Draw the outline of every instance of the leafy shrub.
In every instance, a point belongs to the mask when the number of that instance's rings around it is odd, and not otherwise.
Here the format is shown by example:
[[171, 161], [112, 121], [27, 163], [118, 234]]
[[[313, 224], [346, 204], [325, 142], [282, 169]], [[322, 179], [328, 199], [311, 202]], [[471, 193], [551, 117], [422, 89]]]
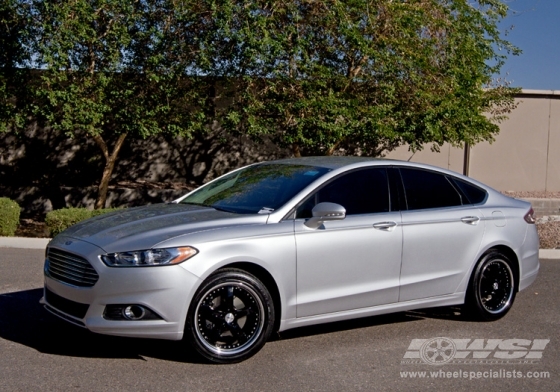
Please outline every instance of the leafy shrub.
[[66, 229], [75, 224], [86, 219], [92, 218], [93, 217], [118, 210], [121, 208], [111, 208], [95, 210], [89, 210], [85, 208], [62, 208], [64, 209], [55, 210], [47, 213], [45, 222], [50, 231], [51, 236], [55, 236]]
[[0, 236], [14, 236], [14, 235], [19, 223], [20, 212], [20, 208], [18, 204], [14, 201], [8, 198], [2, 197], [0, 200]]

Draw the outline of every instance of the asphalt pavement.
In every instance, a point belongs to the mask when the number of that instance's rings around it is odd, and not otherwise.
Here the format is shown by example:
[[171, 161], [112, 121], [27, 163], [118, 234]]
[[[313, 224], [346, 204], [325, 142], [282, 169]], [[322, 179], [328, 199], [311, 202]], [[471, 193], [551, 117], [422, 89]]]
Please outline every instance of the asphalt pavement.
[[[437, 391], [498, 390], [560, 391], [560, 315], [558, 303], [560, 296], [560, 260], [543, 260], [537, 281], [525, 291], [518, 293], [513, 308], [503, 319], [493, 322], [474, 322], [465, 317], [459, 308], [442, 308], [400, 313], [287, 331], [266, 344], [262, 351], [245, 362], [233, 365], [214, 365], [202, 363], [188, 348], [179, 342], [123, 338], [98, 335], [68, 324], [47, 313], [39, 304], [42, 293], [43, 249], [2, 248], [0, 255], [0, 391], [59, 391], [63, 390], [102, 391], [287, 391], [433, 390]], [[425, 357], [439, 347], [443, 349], [441, 357]], [[453, 344], [454, 352], [445, 351], [445, 345]]]

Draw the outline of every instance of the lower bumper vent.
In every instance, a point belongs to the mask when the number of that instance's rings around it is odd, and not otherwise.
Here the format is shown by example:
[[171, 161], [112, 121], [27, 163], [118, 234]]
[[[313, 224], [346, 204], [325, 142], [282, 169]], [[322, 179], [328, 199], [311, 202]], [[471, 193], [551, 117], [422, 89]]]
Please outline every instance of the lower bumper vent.
[[84, 318], [89, 308], [89, 305], [76, 302], [70, 300], [62, 297], [56, 294], [45, 288], [45, 298], [47, 303], [53, 308], [59, 311], [77, 318], [82, 319]]

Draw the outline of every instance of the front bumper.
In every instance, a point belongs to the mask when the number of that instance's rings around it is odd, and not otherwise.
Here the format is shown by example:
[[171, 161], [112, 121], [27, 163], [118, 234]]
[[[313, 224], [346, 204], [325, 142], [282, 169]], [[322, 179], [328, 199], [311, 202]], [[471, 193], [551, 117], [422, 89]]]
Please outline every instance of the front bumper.
[[[86, 328], [97, 333], [121, 336], [180, 340], [183, 335], [184, 326], [189, 305], [200, 283], [200, 279], [185, 269], [181, 264], [172, 266], [115, 268], [106, 266], [98, 256], [105, 253], [102, 249], [84, 241], [58, 237], [49, 246], [80, 256], [88, 261], [100, 277], [93, 287], [78, 287], [56, 280], [45, 273], [45, 286], [44, 297], [40, 300], [50, 312], [67, 321]], [[161, 318], [157, 320], [109, 320], [103, 317], [107, 305], [139, 305], [149, 309]]]

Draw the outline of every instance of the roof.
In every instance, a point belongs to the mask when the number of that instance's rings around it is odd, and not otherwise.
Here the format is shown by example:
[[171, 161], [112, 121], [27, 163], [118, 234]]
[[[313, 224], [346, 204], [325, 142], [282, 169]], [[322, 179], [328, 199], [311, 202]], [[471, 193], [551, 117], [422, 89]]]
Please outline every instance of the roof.
[[353, 164], [371, 161], [386, 161], [395, 162], [395, 161], [387, 159], [367, 157], [345, 156], [315, 156], [313, 157], [290, 158], [272, 161], [266, 161], [266, 163], [285, 164], [291, 164], [306, 165], [334, 169]]

